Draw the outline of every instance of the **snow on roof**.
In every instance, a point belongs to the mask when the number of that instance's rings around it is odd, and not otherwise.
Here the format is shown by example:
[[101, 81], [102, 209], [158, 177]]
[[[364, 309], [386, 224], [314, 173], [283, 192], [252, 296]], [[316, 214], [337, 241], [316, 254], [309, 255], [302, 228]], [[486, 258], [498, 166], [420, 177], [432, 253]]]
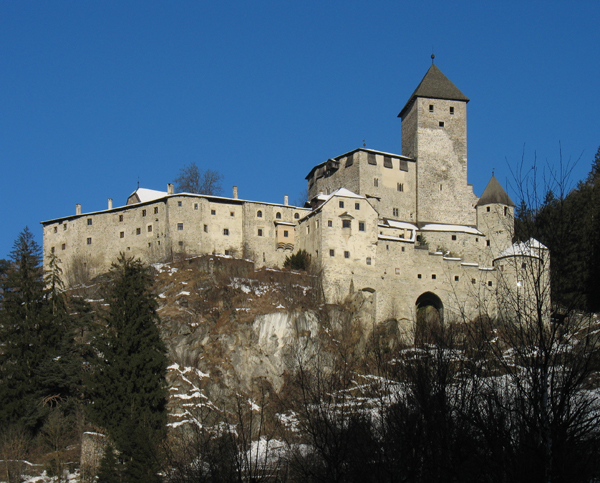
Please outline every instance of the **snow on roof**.
[[278, 225], [295, 226], [296, 226], [296, 224], [291, 222], [287, 222], [278, 220], [275, 220], [275, 224]]
[[392, 228], [405, 229], [417, 230], [417, 226], [407, 222], [403, 222], [394, 220], [387, 219], [385, 220], [387, 224], [380, 224], [380, 226], [388, 226]]
[[323, 194], [319, 194], [317, 197], [318, 200], [326, 201], [335, 196], [339, 196], [351, 198], [365, 199], [365, 197], [357, 194], [345, 188], [340, 188], [327, 195]]
[[164, 197], [169, 194], [166, 192], [154, 190], [143, 188], [139, 188], [133, 192], [131, 196], [137, 193], [138, 199], [139, 197], [140, 202], [147, 202], [159, 199]]
[[400, 241], [414, 243], [414, 237], [412, 238], [404, 238], [396, 236], [385, 235], [379, 234], [377, 239], [385, 240], [396, 241]]
[[547, 250], [547, 247], [534, 238], [530, 238], [527, 242], [518, 242], [513, 244], [512, 246], [501, 252], [499, 256], [494, 259], [513, 256], [526, 256], [536, 258], [540, 258], [540, 252], [543, 250]]
[[483, 236], [483, 233], [473, 227], [462, 225], [433, 224], [427, 224], [421, 227], [421, 231], [428, 231], [451, 232], [459, 232], [471, 234], [479, 235]]

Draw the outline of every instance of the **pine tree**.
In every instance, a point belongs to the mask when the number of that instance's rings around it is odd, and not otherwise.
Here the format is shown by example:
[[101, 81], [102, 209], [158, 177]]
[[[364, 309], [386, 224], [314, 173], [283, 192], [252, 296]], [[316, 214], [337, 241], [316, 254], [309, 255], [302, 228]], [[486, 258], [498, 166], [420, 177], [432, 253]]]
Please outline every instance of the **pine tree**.
[[101, 333], [96, 336], [93, 343], [98, 355], [87, 385], [91, 401], [90, 416], [97, 424], [105, 428], [124, 462], [125, 480], [129, 482], [150, 482], [158, 480], [155, 460], [157, 444], [164, 434], [166, 422], [166, 386], [165, 379], [167, 362], [165, 346], [160, 337], [158, 326], [157, 303], [151, 291], [152, 280], [147, 269], [139, 259], [128, 258], [123, 253], [111, 271], [112, 279], [105, 296], [110, 308], [105, 317], [105, 325]]

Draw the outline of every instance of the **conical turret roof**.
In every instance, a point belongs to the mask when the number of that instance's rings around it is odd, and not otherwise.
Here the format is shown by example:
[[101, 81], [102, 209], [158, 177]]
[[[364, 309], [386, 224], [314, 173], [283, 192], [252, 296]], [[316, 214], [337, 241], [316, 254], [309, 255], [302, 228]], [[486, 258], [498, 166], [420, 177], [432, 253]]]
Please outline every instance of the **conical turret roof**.
[[420, 97], [437, 99], [456, 100], [468, 102], [469, 98], [467, 97], [447, 78], [435, 64], [432, 64], [420, 83], [398, 116], [402, 117], [415, 98]]
[[515, 205], [493, 174], [491, 178], [476, 206], [481, 206], [489, 204], [501, 204], [511, 206], [515, 207]]

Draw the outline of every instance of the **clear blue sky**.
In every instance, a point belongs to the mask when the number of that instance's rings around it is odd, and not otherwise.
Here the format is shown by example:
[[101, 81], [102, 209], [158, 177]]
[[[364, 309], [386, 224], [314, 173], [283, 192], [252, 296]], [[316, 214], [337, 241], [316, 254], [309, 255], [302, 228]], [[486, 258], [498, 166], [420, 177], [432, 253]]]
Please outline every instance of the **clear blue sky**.
[[161, 190], [190, 162], [223, 172], [225, 195], [237, 184], [241, 198], [280, 202], [287, 193], [293, 201], [305, 186], [305, 176], [315, 164], [361, 146], [400, 154], [400, 120], [396, 117], [430, 65], [433, 46], [437, 65], [471, 100], [468, 106], [468, 147], [469, 181], [480, 196], [493, 170], [512, 196], [509, 166], [532, 162], [536, 153], [540, 163], [557, 166], [561, 145], [563, 160], [579, 161], [572, 175], [574, 182], [586, 176], [600, 142], [600, 1], [452, 1], [243, 1], [0, 1], [0, 153], [3, 207], [1, 211], [0, 258], [7, 257], [18, 234], [27, 224], [42, 244], [40, 221], [75, 214], [75, 203], [81, 203], [84, 212], [106, 209], [109, 196], [120, 206], [137, 186]]

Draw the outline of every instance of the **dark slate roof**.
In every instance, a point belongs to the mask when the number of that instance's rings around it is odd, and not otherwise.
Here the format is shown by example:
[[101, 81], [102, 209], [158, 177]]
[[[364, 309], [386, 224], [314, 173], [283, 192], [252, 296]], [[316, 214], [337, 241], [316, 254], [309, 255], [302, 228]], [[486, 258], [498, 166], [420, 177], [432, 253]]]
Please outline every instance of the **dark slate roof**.
[[416, 97], [452, 100], [457, 100], [466, 102], [470, 101], [440, 70], [435, 64], [432, 64], [420, 83], [398, 116], [402, 117]]
[[476, 206], [481, 206], [489, 204], [501, 204], [515, 207], [515, 205], [513, 202], [497, 180], [493, 174], [490, 180], [478, 202]]

